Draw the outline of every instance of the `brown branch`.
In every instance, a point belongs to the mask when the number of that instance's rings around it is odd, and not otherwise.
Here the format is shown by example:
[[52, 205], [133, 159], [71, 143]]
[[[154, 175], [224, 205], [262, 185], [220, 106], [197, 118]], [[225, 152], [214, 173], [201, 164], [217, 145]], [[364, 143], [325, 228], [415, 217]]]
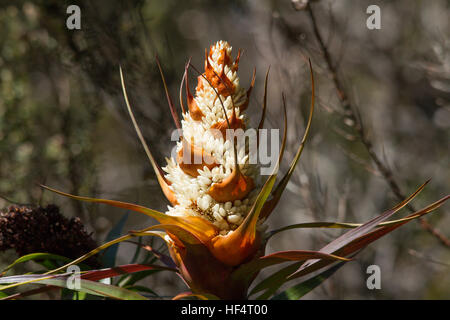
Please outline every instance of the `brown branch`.
[[[306, 8], [312, 23], [313, 31], [316, 39], [319, 44], [321, 50], [326, 64], [331, 76], [335, 88], [342, 107], [344, 109], [345, 117], [351, 121], [355, 130], [366, 149], [370, 157], [396, 197], [401, 201], [406, 198], [395, 179], [392, 172], [387, 165], [383, 163], [374, 150], [371, 140], [367, 137], [360, 117], [351, 103], [346, 92], [343, 87], [337, 73], [336, 67], [333, 63], [329, 52], [319, 31], [317, 22], [310, 4], [307, 4]], [[429, 232], [441, 242], [445, 247], [450, 247], [450, 240], [438, 230], [434, 228], [423, 218], [419, 218], [420, 225], [425, 230]], [[408, 204], [407, 207], [410, 211], [415, 212], [416, 210], [412, 205]]]

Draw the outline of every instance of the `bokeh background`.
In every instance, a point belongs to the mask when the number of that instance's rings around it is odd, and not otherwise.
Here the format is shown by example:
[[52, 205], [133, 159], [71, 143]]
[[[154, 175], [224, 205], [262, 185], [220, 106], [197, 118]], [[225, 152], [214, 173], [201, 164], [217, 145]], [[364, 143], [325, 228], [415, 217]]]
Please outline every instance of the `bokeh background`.
[[[248, 88], [253, 67], [257, 69], [256, 84], [249, 110], [254, 125], [259, 121], [265, 72], [270, 65], [268, 127], [281, 128], [281, 92], [286, 94], [289, 114], [288, 147], [282, 169], [290, 162], [302, 136], [310, 99], [310, 85], [307, 57], [311, 58], [315, 72], [317, 106], [310, 138], [293, 178], [276, 212], [269, 221], [270, 228], [306, 221], [331, 221], [364, 222], [399, 202], [386, 180], [379, 172], [342, 108], [307, 12], [295, 10], [289, 0], [177, 1], [173, 0], [83, 1], [48, 0], [42, 1], [0, 0], [0, 209], [15, 203], [39, 205], [57, 204], [66, 217], [78, 216], [99, 244], [124, 214], [123, 210], [73, 201], [41, 190], [36, 183], [42, 183], [71, 193], [134, 202], [164, 211], [167, 205], [126, 112], [120, 86], [119, 65], [123, 67], [129, 94], [139, 123], [156, 158], [161, 165], [175, 143], [170, 141], [173, 126], [154, 56], [159, 55], [171, 93], [176, 98], [186, 62], [191, 56], [194, 66], [203, 67], [204, 50], [219, 39], [228, 40], [235, 49], [243, 48], [240, 66], [241, 85]], [[318, 27], [350, 101], [360, 114], [374, 152], [392, 172], [403, 193], [409, 194], [427, 179], [433, 179], [414, 203], [416, 209], [437, 200], [450, 191], [449, 149], [450, 117], [450, 4], [446, 0], [352, 1], [320, 0], [312, 4]], [[371, 245], [321, 286], [304, 298], [310, 299], [450, 299], [450, 249], [415, 221]], [[341, 230], [289, 230], [273, 238], [267, 250], [317, 249], [339, 235]], [[180, 278], [164, 272], [141, 281], [161, 296], [169, 296], [186, 290]], [[450, 220], [448, 204], [427, 217], [427, 221], [442, 234], [450, 238]], [[366, 286], [366, 268], [373, 263], [381, 267], [381, 290], [368, 290]], [[66, 9], [71, 3], [81, 6], [81, 30], [67, 30]], [[381, 7], [381, 30], [368, 30], [366, 9], [372, 3]], [[144, 227], [155, 222], [137, 214], [130, 214], [123, 231]], [[120, 245], [117, 263], [128, 263], [135, 252], [135, 245], [125, 243]], [[18, 257], [13, 250], [0, 253], [0, 266], [6, 266]], [[34, 270], [36, 266], [31, 262], [18, 268], [17, 272]], [[46, 299], [58, 296], [42, 294], [34, 298]], [[260, 278], [274, 270], [269, 268]]]

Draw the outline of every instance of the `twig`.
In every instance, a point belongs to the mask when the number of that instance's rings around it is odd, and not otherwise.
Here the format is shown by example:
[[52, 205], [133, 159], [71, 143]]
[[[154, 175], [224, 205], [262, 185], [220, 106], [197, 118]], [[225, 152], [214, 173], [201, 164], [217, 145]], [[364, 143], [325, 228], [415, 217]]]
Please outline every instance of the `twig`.
[[[367, 137], [360, 117], [356, 110], [357, 110], [351, 103], [346, 92], [343, 87], [337, 73], [336, 67], [333, 63], [328, 50], [318, 29], [318, 26], [311, 6], [309, 3], [306, 8], [312, 23], [313, 31], [324, 57], [325, 62], [331, 75], [337, 94], [345, 114], [346, 118], [353, 122], [353, 126], [361, 141], [365, 147], [370, 157], [388, 184], [395, 196], [400, 200], [402, 200], [406, 198], [396, 181], [391, 170], [383, 163], [374, 150], [371, 140]], [[425, 230], [429, 232], [441, 242], [445, 246], [450, 248], [450, 240], [433, 227], [423, 218], [419, 218], [420, 225]], [[416, 210], [410, 203], [406, 206], [410, 211], [415, 212]]]

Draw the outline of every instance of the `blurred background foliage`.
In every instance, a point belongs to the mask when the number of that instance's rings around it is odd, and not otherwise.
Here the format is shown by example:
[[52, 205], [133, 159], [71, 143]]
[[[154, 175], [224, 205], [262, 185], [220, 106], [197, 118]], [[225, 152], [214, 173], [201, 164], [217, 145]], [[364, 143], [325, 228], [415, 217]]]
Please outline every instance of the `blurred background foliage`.
[[[300, 164], [277, 212], [269, 221], [271, 227], [316, 220], [363, 222], [399, 202], [377, 169], [343, 112], [306, 11], [295, 11], [288, 0], [209, 1], [141, 0], [117, 1], [1, 0], [0, 8], [0, 208], [12, 203], [41, 204], [56, 203], [67, 217], [79, 216], [99, 244], [123, 215], [123, 210], [72, 201], [41, 190], [36, 183], [42, 183], [71, 193], [134, 202], [164, 211], [167, 205], [134, 132], [121, 95], [118, 65], [123, 67], [130, 97], [144, 134], [160, 165], [176, 143], [169, 141], [173, 127], [154, 57], [159, 54], [171, 92], [176, 101], [185, 63], [191, 56], [194, 64], [201, 68], [205, 49], [220, 38], [245, 51], [240, 65], [241, 85], [248, 87], [253, 66], [257, 68], [256, 88], [248, 111], [254, 125], [259, 119], [265, 73], [270, 64], [268, 127], [281, 127], [281, 91], [287, 94], [289, 119], [288, 148], [282, 170], [292, 158], [304, 129], [303, 125], [309, 102], [310, 84], [305, 57], [311, 57], [316, 75], [318, 104], [311, 135]], [[449, 192], [450, 72], [449, 2], [444, 0], [354, 1], [323, 0], [312, 3], [318, 27], [351, 101], [358, 109], [375, 152], [392, 171], [403, 192], [407, 195], [428, 178], [433, 180], [414, 203], [416, 208], [434, 201]], [[422, 299], [450, 297], [450, 250], [417, 223], [412, 223], [372, 245], [318, 289], [307, 295], [311, 299]], [[267, 250], [315, 249], [339, 235], [339, 231], [293, 230], [275, 237]], [[179, 293], [184, 286], [174, 275], [162, 273], [141, 282], [163, 296]], [[382, 16], [382, 30], [367, 30], [365, 9], [371, 4], [379, 4]], [[366, 288], [366, 267], [372, 264], [380, 265], [383, 289], [371, 291]], [[450, 236], [450, 220], [445, 207], [426, 219], [444, 235]], [[81, 6], [81, 30], [66, 29], [66, 9], [71, 3]], [[136, 229], [154, 223], [138, 215], [130, 215], [124, 230]], [[134, 253], [135, 246], [124, 243], [119, 250], [119, 262], [126, 263]], [[16, 256], [13, 251], [0, 254], [0, 266], [8, 265]]]

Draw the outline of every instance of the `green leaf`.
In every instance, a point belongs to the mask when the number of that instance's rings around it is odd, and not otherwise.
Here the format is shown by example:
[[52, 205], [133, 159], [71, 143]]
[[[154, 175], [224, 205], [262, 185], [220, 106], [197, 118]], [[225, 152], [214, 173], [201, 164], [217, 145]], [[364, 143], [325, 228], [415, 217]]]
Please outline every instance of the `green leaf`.
[[132, 291], [139, 292], [148, 293], [156, 297], [161, 297], [158, 294], [149, 288], [143, 286], [135, 285], [133, 286], [127, 286], [123, 287], [125, 288]]
[[340, 268], [346, 263], [344, 262], [340, 262], [331, 268], [322, 272], [319, 274], [307, 280], [292, 287], [273, 297], [272, 300], [298, 300], [305, 295], [314, 289], [332, 275]]
[[47, 260], [54, 260], [64, 262], [66, 263], [72, 261], [72, 259], [58, 255], [54, 254], [46, 253], [30, 253], [32, 254], [28, 254], [21, 257], [16, 260], [2, 271], [0, 275], [1, 276], [5, 275], [8, 270], [9, 270], [18, 264], [23, 263], [28, 261]]
[[[172, 271], [176, 272], [178, 270], [164, 266], [149, 264], [130, 264], [128, 265], [123, 265], [114, 267], [95, 270], [91, 270], [84, 272], [80, 273], [80, 278], [84, 280], [97, 281], [104, 279], [109, 278], [116, 276], [129, 274], [147, 270]], [[15, 284], [7, 286], [0, 287], [0, 290], [4, 290], [24, 284], [30, 283], [35, 281], [35, 280], [38, 275], [16, 275], [18, 276], [0, 277], [0, 283], [15, 283]], [[47, 276], [43, 275], [39, 275], [40, 279], [67, 278], [73, 273], [68, 273], [64, 274], [60, 274]], [[17, 281], [24, 278], [24, 282]], [[29, 276], [31, 280], [27, 280]]]
[[101, 269], [97, 270], [91, 270], [82, 274], [81, 277], [83, 279], [91, 280], [95, 281], [116, 276], [130, 274], [139, 272], [144, 271], [171, 271], [175, 272], [178, 270], [164, 266], [149, 264], [130, 264], [128, 265], [123, 265], [110, 268]]
[[135, 252], [133, 258], [132, 258], [130, 263], [136, 263], [138, 258], [141, 251], [142, 243], [142, 239], [144, 238], [140, 237], [139, 236], [138, 241]]
[[[80, 279], [80, 289], [72, 289], [75, 291], [83, 292], [99, 296], [116, 299], [125, 300], [148, 300], [145, 297], [137, 293], [126, 289], [89, 280]], [[20, 276], [15, 276], [0, 278], [0, 283], [16, 283], [39, 284], [43, 284], [66, 288], [69, 276], [54, 275], [50, 276], [34, 275], [24, 275]], [[5, 289], [10, 286], [6, 286], [1, 289]]]
[[[270, 231], [268, 233], [265, 239], [267, 240], [276, 234], [285, 231], [294, 229], [311, 228], [324, 228], [347, 229], [351, 229], [356, 228], [364, 224], [358, 223], [336, 222], [309, 222], [305, 223], [294, 224]], [[399, 223], [408, 221], [417, 218], [417, 217], [412, 216], [407, 217], [395, 220], [387, 221], [378, 224], [376, 227], [379, 227], [395, 225]]]
[[[170, 271], [178, 271], [175, 269], [162, 266], [150, 264], [131, 264], [129, 265], [123, 265], [115, 267], [96, 270], [92, 270], [82, 273], [80, 277], [85, 280], [96, 281], [116, 276], [136, 273], [147, 270]], [[7, 297], [10, 298], [18, 298], [40, 293], [43, 292], [56, 289], [57, 287], [52, 286], [48, 286], [39, 289], [35, 289], [24, 292]], [[20, 278], [22, 276], [14, 276], [8, 277], [0, 278], [0, 283], [10, 283], [7, 281], [14, 282], [18, 277]], [[4, 287], [0, 287], [0, 290], [4, 290], [8, 288], [19, 286], [30, 282], [20, 282]], [[50, 276], [51, 278], [56, 277], [67, 277], [68, 274]], [[68, 291], [72, 292], [72, 290], [66, 289], [62, 290]]]
[[72, 290], [67, 288], [63, 288], [61, 291], [61, 300], [85, 300], [88, 296], [89, 295], [85, 292], [81, 292]]
[[[102, 258], [102, 263], [104, 267], [112, 267], [115, 265], [117, 253], [118, 252], [119, 244], [115, 244], [107, 249], [104, 254]], [[120, 236], [128, 218], [129, 214], [128, 213], [121, 217], [121, 218], [112, 229], [111, 229], [106, 238], [106, 242], [108, 242]]]
[[122, 287], [126, 287], [134, 285], [137, 282], [149, 276], [158, 272], [162, 271], [163, 270], [159, 270], [155, 269], [156, 270], [147, 270], [128, 275], [122, 279], [119, 280], [118, 285], [118, 286]]
[[288, 251], [281, 251], [277, 252], [261, 257], [260, 257], [240, 266], [237, 270], [234, 271], [232, 277], [237, 281], [251, 281], [258, 272], [264, 268], [274, 265], [286, 262], [293, 261], [303, 261], [314, 258], [321, 259], [330, 260], [334, 261], [339, 260], [349, 261], [349, 259], [344, 258], [333, 255], [325, 254], [321, 252], [316, 251], [302, 250], [292, 250]]
[[285, 267], [274, 273], [262, 281], [252, 289], [249, 295], [250, 296], [266, 289], [264, 293], [256, 298], [258, 300], [266, 300], [275, 293], [278, 288], [285, 282], [287, 277], [298, 269], [302, 265], [303, 261], [301, 261], [289, 265]]

